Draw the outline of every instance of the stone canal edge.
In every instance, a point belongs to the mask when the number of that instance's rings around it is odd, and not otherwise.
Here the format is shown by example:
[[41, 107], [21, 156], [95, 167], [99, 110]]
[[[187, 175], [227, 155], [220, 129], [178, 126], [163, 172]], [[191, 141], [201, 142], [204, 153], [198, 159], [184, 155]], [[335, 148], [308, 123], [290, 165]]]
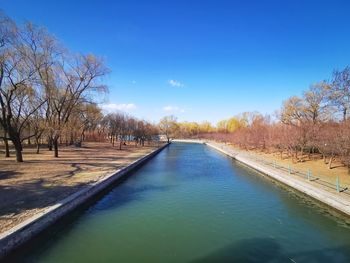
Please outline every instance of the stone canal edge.
[[296, 190], [312, 198], [317, 201], [322, 203], [348, 217], [350, 216], [350, 198], [341, 194], [334, 192], [329, 191], [312, 184], [310, 182], [306, 181], [301, 178], [294, 177], [287, 174], [279, 170], [277, 170], [259, 163], [249, 158], [240, 152], [238, 151], [230, 150], [226, 147], [220, 143], [203, 140], [195, 139], [191, 140], [185, 139], [179, 139], [177, 140], [173, 140], [174, 142], [193, 143], [197, 143], [204, 144], [236, 160], [244, 165], [269, 177], [270, 178]]
[[56, 221], [86, 202], [105, 189], [140, 166], [153, 157], [169, 145], [170, 144], [166, 144], [129, 164], [128, 166], [119, 169], [112, 173], [105, 176], [99, 180], [87, 186], [53, 205], [48, 207], [42, 211], [5, 232], [0, 234], [0, 259], [14, 249], [25, 243], [56, 222]]
[[266, 166], [256, 162], [239, 153], [232, 153], [219, 147], [221, 146], [210, 142], [205, 142], [204, 144], [220, 152], [261, 173], [265, 175], [306, 195], [330, 207], [347, 216], [350, 216], [350, 199], [338, 193], [334, 193], [326, 190], [310, 183], [300, 178], [290, 176], [286, 173], [277, 170]]

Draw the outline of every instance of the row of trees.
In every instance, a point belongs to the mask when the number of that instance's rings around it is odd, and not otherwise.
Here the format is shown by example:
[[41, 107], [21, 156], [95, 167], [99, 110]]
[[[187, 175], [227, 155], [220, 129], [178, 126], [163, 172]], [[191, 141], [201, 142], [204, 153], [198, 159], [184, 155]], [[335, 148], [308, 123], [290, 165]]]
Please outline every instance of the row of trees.
[[42, 28], [29, 23], [18, 27], [11, 19], [0, 13], [0, 125], [3, 133], [1, 137], [7, 147], [6, 151], [8, 155], [8, 140], [15, 146], [17, 162], [22, 162], [22, 141], [32, 138], [39, 139], [46, 130], [49, 143], [54, 149], [54, 155], [58, 158], [58, 144], [63, 131], [72, 123], [74, 118], [84, 118], [83, 114], [88, 114], [92, 108], [91, 104], [97, 93], [105, 92], [106, 88], [101, 82], [102, 78], [108, 71], [102, 60], [94, 55], [73, 54], [62, 47], [59, 41]]
[[186, 137], [184, 138], [193, 137], [197, 137], [201, 135], [199, 134], [210, 133], [216, 130], [215, 129], [209, 122], [196, 123], [198, 122], [177, 122], [177, 118], [173, 116], [166, 116], [160, 120], [159, 125], [160, 132], [167, 138], [168, 142], [170, 141], [170, 138], [179, 137]]
[[21, 163], [23, 159], [22, 151], [24, 142], [30, 145], [34, 139], [39, 154], [41, 144], [45, 143], [54, 152], [54, 156], [59, 157], [59, 143], [74, 144], [79, 144], [87, 138], [102, 140], [108, 137], [113, 145], [118, 140], [120, 149], [126, 140], [133, 140], [137, 143], [143, 145], [145, 141], [153, 138], [158, 132], [157, 127], [145, 121], [134, 118], [122, 113], [112, 113], [105, 116], [97, 105], [99, 99], [107, 91], [107, 87], [103, 84], [103, 78], [109, 71], [102, 59], [91, 54], [74, 54], [62, 46], [58, 40], [44, 29], [29, 23], [19, 26], [4, 14], [0, 14], [0, 138], [3, 142], [6, 157], [10, 156], [9, 146], [13, 145], [16, 152], [16, 160]]
[[[273, 116], [264, 116], [257, 112], [247, 112], [223, 121], [218, 122], [217, 126], [209, 132], [202, 132], [197, 129], [186, 129], [187, 125], [179, 124], [177, 137], [198, 137], [226, 141], [247, 149], [256, 149], [270, 151], [278, 151], [281, 155], [286, 154], [296, 162], [302, 162], [307, 158], [311, 158], [316, 153], [322, 155], [329, 168], [332, 168], [333, 159], [337, 158], [350, 168], [350, 120], [349, 116], [350, 102], [350, 68], [347, 67], [342, 70], [335, 70], [330, 80], [321, 82], [310, 86], [301, 96], [293, 96], [283, 102], [281, 109]], [[198, 127], [198, 124], [191, 123], [191, 127]]]
[[105, 116], [101, 121], [99, 127], [100, 133], [104, 138], [107, 136], [114, 147], [116, 141], [119, 141], [119, 149], [122, 150], [122, 145], [128, 142], [134, 141], [135, 145], [139, 145], [144, 146], [145, 141], [153, 141], [158, 140], [158, 136], [159, 132], [158, 130], [158, 126], [143, 120], [139, 120], [124, 113], [112, 113]]

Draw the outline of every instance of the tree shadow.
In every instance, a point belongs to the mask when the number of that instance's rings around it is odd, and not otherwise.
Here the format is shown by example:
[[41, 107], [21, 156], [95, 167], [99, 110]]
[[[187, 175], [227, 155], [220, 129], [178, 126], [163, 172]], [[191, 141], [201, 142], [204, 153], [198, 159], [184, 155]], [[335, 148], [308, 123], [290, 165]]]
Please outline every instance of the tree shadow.
[[140, 201], [146, 197], [148, 193], [158, 191], [167, 191], [173, 186], [160, 186], [147, 184], [136, 187], [132, 187], [124, 184], [130, 175], [128, 173], [126, 176], [118, 180], [89, 200], [58, 220], [55, 224], [45, 229], [37, 236], [20, 246], [10, 253], [4, 258], [0, 258], [0, 262], [27, 262], [28, 258], [34, 255], [34, 258], [38, 257], [53, 245], [58, 239], [63, 238], [70, 233], [79, 222], [79, 219], [88, 213], [92, 213], [95, 211], [102, 211], [111, 209], [115, 209], [135, 201]]
[[[126, 164], [122, 162], [111, 163], [109, 162], [79, 162], [79, 160], [76, 162], [66, 159], [70, 161], [70, 165], [74, 170], [46, 178], [42, 178], [35, 180], [17, 182], [16, 184], [0, 184], [0, 217], [6, 216], [8, 218], [15, 215], [30, 209], [38, 209], [46, 207], [53, 204], [58, 201], [63, 199], [73, 193], [92, 183], [91, 181], [69, 185], [64, 185], [64, 179], [74, 176], [85, 170], [88, 171], [90, 167], [104, 168], [104, 172], [111, 168], [111, 173], [126, 166]], [[0, 172], [0, 180], [5, 180], [20, 173], [6, 170]], [[142, 191], [151, 190], [151, 185], [142, 189], [132, 189], [128, 191], [130, 194]], [[59, 164], [67, 164], [63, 161], [57, 162], [57, 160], [48, 160]], [[35, 163], [41, 163], [41, 160], [32, 160], [26, 162]], [[52, 178], [63, 178], [63, 182], [57, 182]], [[117, 159], [127, 159], [131, 157], [124, 156]], [[123, 198], [125, 201], [128, 197]], [[110, 157], [106, 157], [106, 159], [110, 159]], [[109, 188], [110, 191], [113, 188]], [[105, 158], [102, 157], [101, 160]]]
[[34, 181], [21, 183], [14, 185], [0, 185], [0, 216], [9, 215], [15, 215], [20, 213], [26, 210], [33, 209], [37, 209], [46, 207], [64, 198], [86, 185], [83, 183], [72, 186], [52, 185], [46, 185], [44, 179], [40, 179]]
[[[23, 182], [12, 185], [0, 185], [0, 217], [6, 215], [14, 215], [30, 209], [38, 209], [46, 207], [53, 204], [58, 201], [89, 185], [89, 182], [72, 185], [52, 185], [52, 181], [43, 179], [40, 179], [28, 182]], [[113, 196], [108, 200], [114, 205], [125, 203], [140, 198], [142, 192], [159, 191], [164, 191], [169, 190], [169, 186], [144, 185], [137, 187], [124, 186], [115, 190], [114, 188], [125, 181], [130, 175], [130, 173], [113, 184], [105, 191], [101, 195], [105, 195], [107, 191], [111, 191], [117, 196]], [[75, 167], [75, 170], [65, 175], [67, 176], [72, 176], [77, 172], [81, 171], [83, 169], [79, 165], [73, 163], [71, 167]], [[11, 172], [4, 175], [8, 177], [13, 175]], [[2, 176], [2, 171], [0, 174], [0, 179], [6, 179]], [[58, 176], [62, 179], [62, 174]]]
[[346, 165], [344, 164], [334, 164], [334, 166], [333, 164], [331, 168], [328, 169], [333, 169], [342, 167], [346, 167]]
[[250, 239], [244, 239], [229, 245], [205, 256], [195, 260], [191, 263], [208, 262], [219, 262], [223, 263], [228, 262], [247, 262], [251, 263], [260, 262], [286, 262], [290, 261], [287, 256], [283, 253], [282, 249], [279, 243], [272, 239], [268, 238], [254, 238]]
[[3, 180], [15, 177], [16, 176], [21, 174], [20, 172], [16, 172], [11, 170], [4, 170], [0, 171], [0, 180]]
[[350, 262], [350, 252], [349, 247], [344, 246], [333, 248], [319, 249], [294, 253], [289, 253], [283, 250], [282, 246], [275, 240], [270, 238], [253, 238], [251, 239], [245, 239], [238, 241], [196, 260], [192, 261], [192, 263], [218, 262], [245, 262], [249, 263], [266, 262]]
[[342, 246], [340, 247], [324, 249], [320, 249], [292, 254], [291, 257], [296, 262], [346, 262], [350, 262], [350, 246]]
[[[145, 184], [145, 185], [134, 187], [127, 185], [123, 185], [119, 187], [114, 186], [114, 188], [107, 194], [97, 201], [93, 207], [93, 209], [100, 210], [98, 211], [105, 210], [113, 209], [132, 203], [130, 202], [141, 201], [146, 198], [147, 194], [154, 192], [165, 192], [169, 190], [175, 186], [166, 185], [168, 186], [161, 185], [157, 185]], [[120, 184], [124, 182], [119, 182]]]
[[[59, 178], [61, 179], [73, 177], [84, 171], [88, 173], [91, 172], [95, 172], [88, 169], [93, 168], [100, 168], [99, 172], [103, 173], [106, 172], [110, 174], [114, 173], [120, 169], [126, 167], [126, 165], [122, 163], [101, 162], [93, 163], [73, 162], [70, 165], [70, 167], [75, 168], [71, 171], [66, 171], [63, 173], [57, 174], [51, 177], [52, 178]], [[61, 164], [67, 164], [65, 163], [58, 163]]]
[[71, 167], [75, 169], [74, 170], [69, 172], [68, 171], [68, 175], [67, 173], [68, 177], [72, 177], [73, 176], [77, 173], [81, 172], [84, 169], [81, 166], [83, 165], [80, 163], [73, 163], [72, 162]]

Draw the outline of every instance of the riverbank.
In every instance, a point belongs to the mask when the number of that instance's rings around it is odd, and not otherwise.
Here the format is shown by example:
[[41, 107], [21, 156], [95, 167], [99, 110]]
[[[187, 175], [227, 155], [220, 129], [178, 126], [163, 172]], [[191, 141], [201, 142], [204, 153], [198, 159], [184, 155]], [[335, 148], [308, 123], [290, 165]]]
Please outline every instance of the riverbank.
[[20, 249], [15, 251], [10, 257], [4, 258], [4, 262], [34, 262], [38, 263], [87, 262], [141, 262], [146, 263], [165, 262], [169, 263], [188, 262], [350, 262], [350, 236], [349, 221], [321, 205], [316, 205], [310, 198], [304, 197], [295, 190], [276, 182], [217, 151], [203, 144], [172, 143], [169, 147], [153, 158], [121, 183], [100, 194], [85, 206], [76, 210]]
[[[329, 184], [320, 184], [320, 178], [315, 177], [307, 178], [307, 173], [304, 178], [292, 170], [284, 169], [284, 170], [273, 162], [263, 161], [256, 156], [256, 155], [243, 150], [237, 149], [229, 145], [222, 143], [205, 141], [203, 140], [185, 140], [176, 140], [174, 141], [193, 143], [193, 141], [197, 141], [197, 143], [203, 143], [214, 149], [221, 152], [246, 165], [268, 176], [313, 198], [318, 201], [327, 205], [348, 216], [350, 216], [350, 196], [346, 187], [337, 189], [336, 184], [331, 185]], [[347, 191], [346, 193], [342, 191]]]
[[[66, 174], [56, 173], [50, 162], [45, 163], [27, 158], [26, 162], [15, 167], [24, 172], [8, 173], [6, 177], [6, 166], [1, 166], [2, 176], [0, 192], [2, 203], [0, 209], [1, 214], [0, 257], [9, 251], [31, 238], [61, 217], [81, 204], [153, 156], [167, 146], [166, 144], [142, 147], [127, 146], [121, 151], [107, 145], [99, 144], [99, 147], [89, 144], [83, 149], [64, 149], [59, 160], [55, 159], [59, 167], [72, 167], [74, 170]], [[41, 166], [42, 173], [37, 174], [34, 167]], [[53, 169], [45, 171], [45, 166]], [[7, 168], [12, 167], [9, 162]], [[12, 208], [12, 214], [8, 211]]]
[[350, 216], [350, 195], [343, 193], [337, 191], [336, 187], [332, 190], [331, 188], [324, 186], [320, 185], [316, 185], [310, 180], [305, 179], [297, 176], [292, 173], [283, 171], [260, 162], [250, 156], [246, 152], [238, 150], [220, 143], [210, 142], [205, 142], [205, 144], [219, 151], [252, 168], [278, 181], [303, 193], [335, 209], [344, 214]]
[[193, 139], [173, 139], [172, 142], [177, 142], [192, 143], [197, 143], [202, 144], [206, 142], [205, 140]]

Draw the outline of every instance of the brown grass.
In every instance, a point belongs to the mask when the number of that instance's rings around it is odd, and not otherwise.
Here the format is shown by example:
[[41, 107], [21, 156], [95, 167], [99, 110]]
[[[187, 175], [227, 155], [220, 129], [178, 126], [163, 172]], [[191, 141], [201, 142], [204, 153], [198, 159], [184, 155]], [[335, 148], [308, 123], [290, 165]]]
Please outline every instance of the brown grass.
[[53, 158], [53, 153], [44, 148], [40, 154], [36, 154], [34, 149], [26, 148], [24, 151], [24, 163], [15, 163], [14, 153], [12, 153], [13, 157], [5, 158], [1, 153], [0, 160], [0, 232], [5, 231], [45, 208], [64, 198], [88, 184], [96, 181], [107, 174], [126, 166], [133, 161], [154, 150], [157, 146], [136, 147], [132, 145], [123, 146], [121, 151], [107, 143], [84, 143], [83, 148], [77, 148], [73, 146], [65, 147], [61, 147], [59, 158]]
[[328, 169], [328, 164], [324, 162], [320, 155], [313, 155], [309, 160], [308, 156], [304, 156], [303, 162], [296, 162], [289, 158], [284, 154], [282, 160], [280, 154], [281, 153], [269, 153], [258, 151], [248, 151], [252, 154], [256, 155], [261, 158], [263, 158], [272, 162], [275, 161], [277, 165], [282, 165], [286, 167], [290, 165], [292, 169], [294, 169], [306, 172], [310, 169], [312, 175], [334, 184], [336, 181], [336, 177], [339, 177], [340, 183], [343, 186], [350, 188], [350, 175], [348, 169], [337, 160], [333, 161], [332, 169]]

